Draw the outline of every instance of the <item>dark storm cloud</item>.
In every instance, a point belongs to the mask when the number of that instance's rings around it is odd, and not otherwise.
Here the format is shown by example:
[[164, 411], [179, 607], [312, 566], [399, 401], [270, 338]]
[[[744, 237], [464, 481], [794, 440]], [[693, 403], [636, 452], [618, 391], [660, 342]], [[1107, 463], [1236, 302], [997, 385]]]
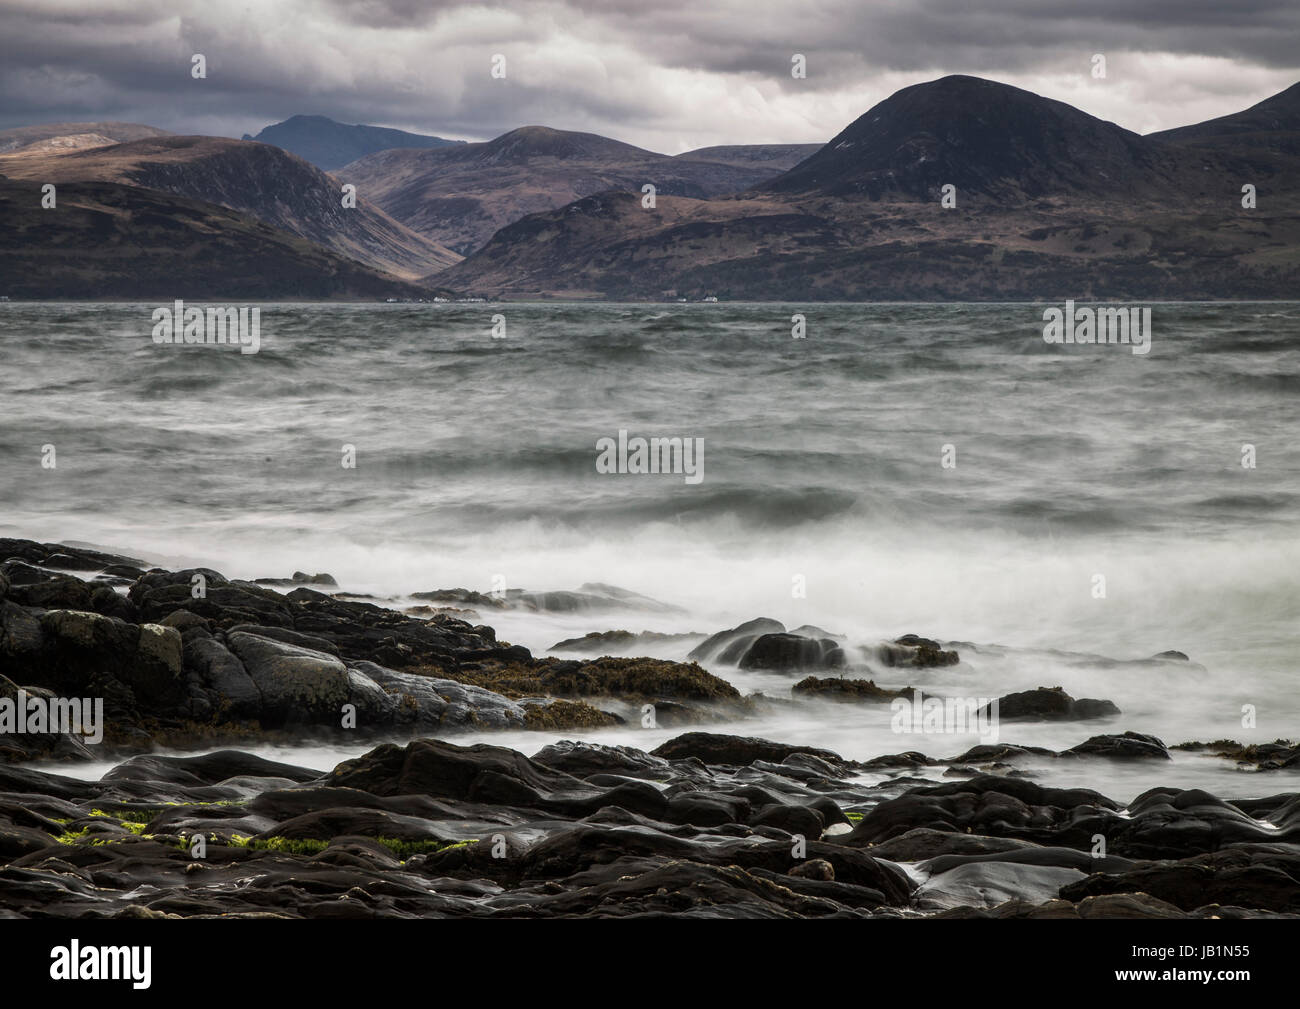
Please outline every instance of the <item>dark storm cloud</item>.
[[[632, 0], [533, 0], [505, 5], [421, 2], [417, 0], [183, 0], [179, 3], [117, 0], [0, 1], [0, 127], [55, 120], [124, 119], [181, 131], [240, 135], [301, 111], [476, 140], [531, 122], [596, 132], [665, 151], [712, 143], [823, 140], [899, 87], [955, 71], [992, 77], [1048, 95], [1142, 132], [1236, 111], [1297, 80], [1300, 4], [1251, 0], [1232, 6], [1200, 0], [1065, 2], [1061, 0], [896, 0], [889, 2], [738, 0], [639, 2]], [[1088, 76], [1092, 53], [1106, 53], [1109, 77], [1101, 83]], [[197, 51], [208, 57], [208, 79], [192, 80], [189, 59]], [[489, 77], [490, 59], [499, 52], [509, 60], [506, 81]], [[799, 81], [789, 74], [793, 52], [807, 56], [808, 77]]]

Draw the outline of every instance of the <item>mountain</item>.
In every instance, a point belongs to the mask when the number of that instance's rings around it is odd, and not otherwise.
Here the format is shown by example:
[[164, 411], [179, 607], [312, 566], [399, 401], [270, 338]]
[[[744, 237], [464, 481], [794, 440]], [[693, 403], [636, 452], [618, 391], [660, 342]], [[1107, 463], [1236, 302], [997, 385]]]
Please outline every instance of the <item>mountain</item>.
[[114, 183], [94, 182], [59, 188], [57, 210], [41, 209], [41, 181], [0, 178], [0, 216], [6, 223], [0, 231], [0, 294], [17, 299], [135, 299], [168, 303], [177, 298], [193, 300], [252, 300], [413, 297], [428, 296], [431, 291], [390, 277], [234, 211], [164, 192]]
[[814, 155], [761, 188], [771, 193], [936, 201], [944, 184], [955, 185], [959, 194], [1005, 200], [1068, 194], [1103, 196], [1130, 195], [1136, 186], [1147, 190], [1166, 168], [1165, 159], [1140, 136], [1062, 103], [995, 81], [957, 75], [902, 89], [854, 121]]
[[768, 144], [764, 145], [726, 145], [695, 149], [675, 156], [679, 160], [715, 162], [741, 167], [757, 168], [769, 171], [773, 176], [790, 169], [823, 148], [823, 144]]
[[332, 171], [372, 153], [395, 148], [438, 148], [459, 146], [466, 142], [424, 135], [384, 127], [342, 124], [323, 116], [309, 115], [295, 115], [282, 122], [266, 127], [255, 138], [245, 134], [243, 139], [273, 145], [296, 155], [326, 171]]
[[[707, 199], [661, 198], [654, 212], [641, 209], [634, 193], [620, 188], [526, 217], [502, 229], [465, 261], [436, 275], [437, 281], [467, 293], [518, 297], [561, 294], [615, 298], [701, 297], [804, 300], [1176, 299], [1293, 297], [1300, 284], [1300, 172], [1284, 170], [1298, 133], [1278, 111], [1290, 109], [1294, 88], [1264, 103], [1265, 115], [1248, 116], [1236, 147], [1217, 126], [1208, 145], [1141, 137], [1068, 106], [1007, 85], [966, 77], [950, 77], [902, 90], [868, 111], [817, 152], [781, 175], [734, 196]], [[1259, 209], [1241, 208], [1241, 184], [1257, 177], [1264, 181]], [[941, 186], [956, 185], [956, 207], [940, 206]]]
[[655, 212], [643, 209], [639, 194], [621, 190], [598, 193], [557, 209], [530, 215], [501, 229], [480, 249], [459, 265], [425, 279], [471, 293], [524, 298], [538, 295], [583, 298], [654, 298], [714, 294], [711, 283], [696, 272], [739, 257], [744, 270], [766, 263], [763, 271], [754, 270], [753, 298], [761, 299], [781, 296], [763, 288], [768, 268], [778, 268], [793, 251], [821, 246], [836, 237], [826, 221], [776, 201], [739, 198], [708, 201], [673, 197], [659, 198]]
[[30, 125], [0, 130], [0, 153], [10, 152], [43, 141], [81, 135], [95, 135], [111, 143], [116, 143], [153, 137], [169, 136], [168, 131], [140, 124], [116, 122], [75, 122]]
[[487, 142], [434, 150], [392, 150], [371, 155], [341, 169], [338, 177], [358, 185], [358, 192], [413, 230], [464, 254], [481, 246], [499, 229], [530, 213], [548, 210], [603, 190], [618, 189], [640, 194], [643, 184], [654, 184], [657, 194], [705, 197], [740, 191], [773, 176], [775, 170], [751, 165], [674, 158], [593, 134], [531, 126], [519, 128]]
[[239, 212], [375, 269], [410, 280], [451, 265], [461, 257], [406, 228], [362, 199], [353, 210], [341, 207], [341, 183], [301, 159], [269, 145], [211, 137], [166, 136], [89, 149], [53, 153], [21, 150], [0, 156], [0, 172], [13, 178], [60, 184], [61, 189], [87, 182], [110, 182], [144, 187], [221, 206]]

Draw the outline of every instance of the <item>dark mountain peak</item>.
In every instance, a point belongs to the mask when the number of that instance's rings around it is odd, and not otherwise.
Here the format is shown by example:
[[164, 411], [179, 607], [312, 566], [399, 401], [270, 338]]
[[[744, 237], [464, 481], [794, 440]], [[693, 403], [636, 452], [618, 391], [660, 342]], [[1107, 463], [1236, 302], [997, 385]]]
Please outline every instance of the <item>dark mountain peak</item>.
[[543, 126], [531, 125], [513, 130], [479, 146], [478, 157], [494, 162], [501, 161], [524, 160], [536, 157], [547, 157], [563, 159], [586, 159], [612, 157], [623, 159], [630, 157], [660, 157], [651, 152], [595, 134], [561, 130]]
[[269, 144], [297, 155], [326, 171], [337, 169], [371, 153], [394, 148], [435, 148], [461, 145], [465, 142], [412, 133], [392, 128], [339, 123], [323, 115], [296, 114], [281, 122], [267, 127], [254, 137], [245, 134], [244, 139]]
[[1006, 84], [964, 75], [954, 75], [900, 90], [857, 119], [816, 154], [762, 188], [776, 193], [936, 199], [943, 184], [954, 184], [960, 193], [1004, 198], [1035, 198], [1060, 192], [1115, 193], [1135, 184], [1135, 173], [1145, 173], [1149, 160], [1140, 136], [1067, 105]]

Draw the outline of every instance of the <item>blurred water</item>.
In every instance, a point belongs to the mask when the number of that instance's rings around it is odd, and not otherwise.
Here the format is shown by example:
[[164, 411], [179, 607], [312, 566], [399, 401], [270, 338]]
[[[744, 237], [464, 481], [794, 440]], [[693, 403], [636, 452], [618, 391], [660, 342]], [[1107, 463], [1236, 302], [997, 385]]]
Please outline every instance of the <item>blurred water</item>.
[[[329, 570], [348, 590], [394, 595], [450, 586], [573, 589], [585, 582], [610, 582], [683, 607], [682, 614], [482, 615], [506, 638], [540, 650], [563, 637], [615, 628], [710, 632], [759, 615], [820, 626], [865, 643], [911, 631], [970, 644], [959, 667], [930, 672], [917, 685], [978, 696], [1059, 683], [1077, 696], [1111, 697], [1126, 712], [1113, 728], [1154, 732], [1170, 742], [1193, 738], [1270, 739], [1300, 733], [1294, 640], [1300, 605], [1300, 304], [1154, 305], [1152, 352], [1137, 357], [1124, 347], [1051, 347], [1041, 340], [1043, 305], [262, 305], [262, 351], [153, 345], [149, 305], [0, 303], [0, 529], [7, 535], [89, 542], [170, 565], [204, 563], [237, 578]], [[860, 758], [909, 748], [952, 755], [970, 741], [896, 736], [876, 709], [837, 708], [743, 731], [823, 745]], [[623, 429], [634, 435], [705, 439], [704, 480], [596, 473], [596, 442]], [[1209, 671], [1154, 671], [1075, 661], [1061, 651], [1134, 659], [1180, 648]], [[1057, 747], [1073, 745], [1097, 726], [1004, 726], [1003, 738]], [[792, 678], [715, 669], [742, 688], [784, 694]], [[1094, 772], [1137, 784], [1166, 782], [1167, 769]], [[1241, 775], [1212, 761], [1188, 760], [1186, 773], [1206, 780]], [[808, 339], [790, 339], [794, 312], [808, 316]], [[1241, 728], [1241, 705], [1257, 705], [1259, 728]], [[1272, 776], [1251, 783], [1272, 792], [1297, 779]], [[494, 313], [507, 316], [507, 339], [490, 338]], [[44, 444], [57, 446], [57, 469], [40, 468]], [[1242, 444], [1256, 445], [1257, 469], [1242, 468]], [[356, 446], [356, 470], [340, 466], [342, 445]], [[955, 446], [957, 467], [940, 467], [942, 446]], [[1093, 598], [1096, 574], [1106, 577], [1106, 598]], [[794, 577], [804, 577], [806, 598], [792, 595]]]

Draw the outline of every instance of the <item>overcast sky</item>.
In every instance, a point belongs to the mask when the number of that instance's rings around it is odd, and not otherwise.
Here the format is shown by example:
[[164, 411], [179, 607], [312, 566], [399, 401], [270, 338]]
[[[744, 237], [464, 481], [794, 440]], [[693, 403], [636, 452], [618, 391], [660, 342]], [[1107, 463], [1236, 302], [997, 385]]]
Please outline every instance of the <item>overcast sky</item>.
[[[0, 128], [52, 121], [122, 120], [153, 125], [177, 132], [241, 136], [299, 112], [478, 141], [530, 123], [594, 132], [669, 154], [717, 143], [822, 142], [900, 87], [957, 72], [992, 78], [1066, 102], [1143, 134], [1245, 109], [1300, 80], [1300, 3], [1295, 0], [941, 0], [542, 0], [498, 5], [390, 0], [168, 0], [0, 0]], [[191, 55], [207, 57], [207, 80], [190, 77]], [[806, 56], [807, 79], [791, 78], [791, 56]], [[1095, 52], [1106, 55], [1106, 79], [1090, 74]], [[489, 75], [495, 54], [506, 56], [506, 79]]]

